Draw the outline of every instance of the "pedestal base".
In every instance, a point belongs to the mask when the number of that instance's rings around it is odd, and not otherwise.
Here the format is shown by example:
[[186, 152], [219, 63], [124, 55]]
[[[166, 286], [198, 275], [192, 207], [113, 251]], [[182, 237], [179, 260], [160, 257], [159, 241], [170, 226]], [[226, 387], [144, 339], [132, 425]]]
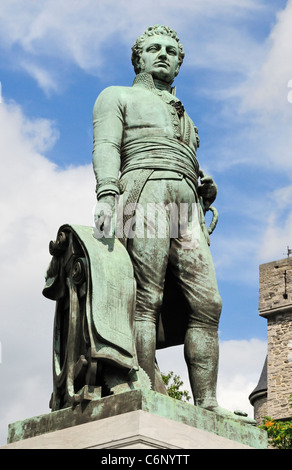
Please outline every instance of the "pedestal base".
[[78, 405], [73, 409], [69, 408], [14, 423], [9, 425], [8, 442], [2, 449], [83, 449], [88, 448], [99, 449], [230, 449], [267, 448], [267, 433], [254, 426], [218, 416], [214, 413], [152, 391], [136, 390], [107, 397]]

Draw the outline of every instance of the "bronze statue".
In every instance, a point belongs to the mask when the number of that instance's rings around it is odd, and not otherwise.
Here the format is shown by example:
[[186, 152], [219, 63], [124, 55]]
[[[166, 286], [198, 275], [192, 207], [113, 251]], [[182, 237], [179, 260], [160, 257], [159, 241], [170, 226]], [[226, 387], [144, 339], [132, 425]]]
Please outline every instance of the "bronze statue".
[[[183, 61], [184, 51], [175, 32], [166, 26], [149, 27], [132, 48], [132, 61], [136, 74], [132, 87], [109, 87], [100, 94], [95, 104], [93, 114], [94, 143], [93, 152], [93, 164], [97, 182], [97, 199], [96, 222], [108, 234], [118, 231], [114, 221], [117, 210], [116, 196], [123, 195], [123, 207], [142, 210], [145, 215], [149, 204], [174, 204], [179, 208], [184, 202], [189, 205], [186, 224], [186, 235], [179, 233], [172, 239], [170, 235], [170, 210], [167, 214], [166, 237], [147, 237], [147, 221], [145, 217], [145, 236], [127, 236], [126, 245], [133, 264], [137, 286], [135, 320], [136, 346], [139, 364], [147, 373], [155, 391], [155, 353], [161, 327], [167, 330], [167, 306], [170, 302], [166, 295], [171, 295], [172, 309], [172, 330], [165, 342], [169, 344], [178, 344], [184, 338], [185, 353], [195, 404], [211, 410], [217, 409], [216, 390], [218, 359], [218, 324], [222, 305], [216, 282], [215, 270], [209, 248], [209, 237], [203, 216], [192, 221], [193, 212], [191, 208], [202, 202], [204, 211], [210, 207], [217, 194], [217, 188], [211, 177], [203, 177], [199, 186], [200, 167], [196, 157], [199, 141], [197, 129], [176, 96], [172, 85]], [[197, 243], [185, 246], [194, 229], [198, 231]], [[177, 295], [174, 299], [172, 286], [176, 287]], [[163, 326], [160, 321], [164, 309]]]
[[[107, 395], [137, 388], [147, 388], [167, 394], [156, 360], [156, 349], [184, 343], [185, 357], [195, 404], [218, 414], [235, 418], [234, 414], [220, 407], [217, 402], [216, 394], [218, 367], [218, 327], [222, 304], [218, 290], [214, 266], [209, 247], [211, 234], [217, 223], [217, 213], [212, 204], [217, 194], [217, 187], [212, 178], [204, 175], [196, 156], [199, 145], [198, 131], [178, 98], [173, 84], [184, 58], [184, 51], [175, 31], [166, 26], [157, 25], [147, 29], [136, 41], [132, 49], [132, 61], [136, 75], [132, 87], [112, 86], [102, 91], [96, 100], [93, 111], [93, 166], [97, 183], [96, 188], [97, 200], [94, 228], [65, 225], [60, 228], [55, 242], [51, 242], [50, 251], [53, 257], [47, 273], [44, 295], [57, 301], [54, 330], [54, 389], [51, 402], [52, 411], [86, 400], [94, 400]], [[213, 221], [208, 229], [205, 223], [205, 214], [209, 209], [213, 212]], [[249, 420], [240, 416], [235, 419]]]

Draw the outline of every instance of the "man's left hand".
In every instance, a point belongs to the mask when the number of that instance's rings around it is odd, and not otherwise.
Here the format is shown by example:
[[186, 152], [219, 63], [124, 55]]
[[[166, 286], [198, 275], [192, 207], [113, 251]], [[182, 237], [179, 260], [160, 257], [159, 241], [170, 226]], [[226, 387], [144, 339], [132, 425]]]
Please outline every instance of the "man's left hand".
[[210, 206], [214, 201], [216, 199], [217, 193], [217, 186], [212, 178], [209, 176], [204, 175], [201, 179], [201, 184], [198, 188], [198, 195], [202, 197], [205, 210], [208, 210]]

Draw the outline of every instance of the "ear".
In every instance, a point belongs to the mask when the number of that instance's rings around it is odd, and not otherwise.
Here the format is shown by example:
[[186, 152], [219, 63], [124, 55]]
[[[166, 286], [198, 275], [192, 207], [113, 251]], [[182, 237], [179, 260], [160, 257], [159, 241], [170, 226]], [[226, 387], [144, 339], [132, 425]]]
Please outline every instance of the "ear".
[[137, 62], [137, 68], [139, 71], [139, 73], [143, 72], [143, 71], [145, 67], [145, 63], [144, 61], [140, 56], [139, 59]]
[[180, 65], [178, 65], [175, 71], [175, 78], [179, 73], [180, 69]]

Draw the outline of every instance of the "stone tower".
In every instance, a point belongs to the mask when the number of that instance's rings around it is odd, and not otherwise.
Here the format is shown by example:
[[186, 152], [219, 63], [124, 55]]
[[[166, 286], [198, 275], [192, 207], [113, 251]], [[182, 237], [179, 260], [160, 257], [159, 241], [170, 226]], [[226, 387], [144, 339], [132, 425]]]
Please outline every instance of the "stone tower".
[[291, 417], [292, 413], [292, 409], [289, 405], [289, 397], [292, 392], [292, 258], [288, 257], [284, 259], [260, 265], [259, 272], [259, 315], [267, 319], [268, 336], [267, 334], [267, 357], [258, 385], [249, 397], [251, 404], [254, 406], [255, 418], [261, 425], [263, 416], [270, 416], [275, 419], [283, 419]]

